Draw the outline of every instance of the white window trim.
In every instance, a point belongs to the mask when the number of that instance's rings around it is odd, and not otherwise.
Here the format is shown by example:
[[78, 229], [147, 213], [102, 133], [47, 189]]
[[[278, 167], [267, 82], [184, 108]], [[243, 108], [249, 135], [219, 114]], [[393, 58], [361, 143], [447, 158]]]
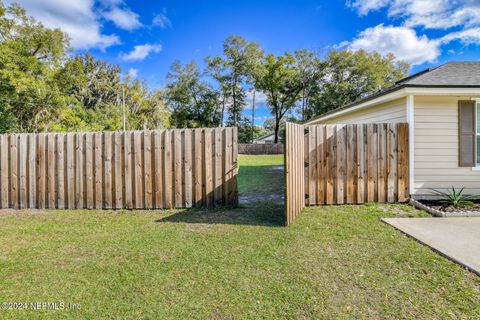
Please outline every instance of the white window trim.
[[[474, 97], [470, 99], [476, 102], [475, 107], [475, 112], [477, 112], [478, 108], [478, 107], [480, 104], [480, 97]], [[480, 171], [480, 163], [477, 162], [476, 166], [471, 168], [472, 171]], [[475, 151], [475, 155], [477, 158], [477, 148], [479, 148], [479, 147], [476, 143]], [[478, 125], [477, 122], [477, 114], [475, 114], [475, 120], [476, 126]], [[475, 128], [475, 132], [477, 136], [477, 128]], [[478, 161], [477, 159], [476, 161]]]

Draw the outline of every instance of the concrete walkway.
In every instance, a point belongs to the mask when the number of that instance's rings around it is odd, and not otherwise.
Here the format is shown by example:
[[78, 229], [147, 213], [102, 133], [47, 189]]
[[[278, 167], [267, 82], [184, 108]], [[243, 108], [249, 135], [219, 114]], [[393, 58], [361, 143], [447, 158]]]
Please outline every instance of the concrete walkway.
[[480, 275], [480, 217], [454, 217], [452, 218], [386, 218], [382, 220], [387, 223], [425, 244], [429, 246], [443, 255]]

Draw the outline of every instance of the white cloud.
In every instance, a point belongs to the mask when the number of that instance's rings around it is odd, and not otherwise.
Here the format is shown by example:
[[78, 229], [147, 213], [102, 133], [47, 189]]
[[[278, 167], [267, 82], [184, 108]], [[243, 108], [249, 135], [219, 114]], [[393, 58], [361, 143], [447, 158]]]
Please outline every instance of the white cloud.
[[154, 45], [150, 44], [146, 44], [142, 45], [139, 45], [135, 46], [133, 50], [131, 52], [124, 54], [121, 55], [121, 58], [125, 61], [140, 61], [145, 59], [149, 54], [153, 53], [157, 53], [161, 51], [162, 50], [162, 46], [158, 44]]
[[132, 79], [133, 79], [137, 78], [138, 74], [138, 69], [132, 68], [130, 68], [127, 73], [128, 76]]
[[122, 9], [118, 7], [114, 7], [107, 11], [103, 13], [105, 18], [111, 21], [118, 27], [127, 30], [133, 30], [142, 27], [142, 25], [139, 19], [139, 15], [129, 9]]
[[406, 61], [414, 65], [435, 61], [440, 56], [440, 41], [428, 39], [425, 35], [421, 36], [417, 36], [415, 30], [405, 27], [385, 26], [381, 24], [363, 31], [350, 43], [349, 48], [353, 50], [357, 50], [362, 49], [370, 52], [375, 51], [384, 54], [393, 53], [397, 59]]
[[333, 45], [332, 48], [336, 50], [340, 50], [343, 49], [349, 45], [351, 43], [348, 41], [343, 41], [338, 44]]
[[468, 27], [480, 23], [480, 3], [470, 3], [466, 1], [454, 2], [446, 0], [396, 0], [393, 6], [389, 10], [389, 16], [396, 17], [405, 18], [404, 25], [412, 27], [423, 27], [429, 29], [446, 29], [459, 26], [463, 26]]
[[474, 27], [476, 28], [472, 28], [455, 32], [450, 33], [442, 37], [440, 40], [443, 44], [446, 44], [453, 41], [457, 40], [461, 42], [461, 43], [465, 45], [476, 44], [480, 44], [480, 27]]
[[365, 15], [372, 11], [387, 8], [389, 17], [403, 19], [403, 25], [409, 27], [423, 27], [429, 29], [446, 29], [460, 26], [469, 27], [480, 24], [480, 1], [476, 0], [459, 0], [455, 1], [447, 0], [356, 0], [346, 3], [357, 11], [361, 15]]
[[73, 1], [59, 0], [7, 0], [6, 3], [9, 4], [13, 2], [18, 3], [26, 9], [28, 14], [34, 17], [48, 27], [53, 28], [60, 28], [70, 36], [72, 46], [78, 49], [99, 48], [104, 49], [110, 46], [120, 43], [120, 39], [114, 34], [104, 34], [101, 29], [101, 25], [94, 11], [94, 0], [77, 0]]
[[[365, 15], [372, 11], [383, 9], [387, 9], [388, 17], [401, 22], [401, 26], [386, 26], [382, 24], [367, 29], [359, 33], [357, 37], [349, 43], [349, 48], [354, 50], [359, 49], [364, 49], [368, 51], [377, 51], [384, 54], [391, 52], [398, 58], [411, 63], [415, 65], [435, 61], [440, 55], [442, 46], [457, 40], [464, 45], [480, 45], [480, 0], [458, 0], [454, 1], [448, 0], [352, 0], [346, 4], [355, 9], [361, 15]], [[429, 39], [426, 35], [416, 34], [423, 29], [429, 29], [444, 30], [444, 35], [434, 39]], [[345, 42], [336, 45], [340, 48]]]
[[[255, 94], [255, 107], [256, 109], [266, 105], [267, 101], [267, 99], [266, 95], [262, 92], [256, 91]], [[248, 91], [246, 97], [246, 103], [245, 108], [246, 110], [250, 110], [252, 109], [253, 101], [253, 96], [251, 91]]]
[[154, 26], [158, 26], [163, 29], [164, 29], [168, 28], [172, 26], [170, 19], [167, 17], [166, 13], [166, 9], [164, 8], [162, 13], [155, 15], [152, 22]]
[[355, 0], [353, 1], [349, 1], [348, 0], [347, 5], [357, 10], [357, 12], [361, 15], [366, 15], [371, 11], [379, 10], [380, 9], [386, 6], [389, 2], [389, 0]]
[[[255, 118], [254, 116], [255, 124], [256, 124], [260, 123], [262, 126], [263, 124], [266, 120], [270, 118], [271, 117], [265, 116], [256, 116]], [[249, 119], [251, 119], [250, 116]]]

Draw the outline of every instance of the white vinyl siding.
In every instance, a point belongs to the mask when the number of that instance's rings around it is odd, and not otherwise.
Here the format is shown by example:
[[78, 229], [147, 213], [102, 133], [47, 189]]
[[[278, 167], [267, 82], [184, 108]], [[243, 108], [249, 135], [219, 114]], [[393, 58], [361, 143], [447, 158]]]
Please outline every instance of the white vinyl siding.
[[406, 98], [402, 98], [395, 100], [380, 104], [364, 109], [345, 114], [316, 123], [317, 124], [350, 124], [354, 123], [358, 124], [363, 123], [389, 123], [406, 122]]
[[480, 193], [480, 171], [474, 171], [470, 168], [458, 166], [459, 156], [458, 129], [458, 100], [471, 100], [471, 97], [443, 96], [416, 96], [414, 100], [414, 120], [415, 124], [414, 137], [415, 142], [414, 159], [414, 189], [412, 195], [425, 195], [432, 194], [431, 188], [445, 191], [451, 187], [460, 188], [465, 187], [468, 194], [475, 194]]

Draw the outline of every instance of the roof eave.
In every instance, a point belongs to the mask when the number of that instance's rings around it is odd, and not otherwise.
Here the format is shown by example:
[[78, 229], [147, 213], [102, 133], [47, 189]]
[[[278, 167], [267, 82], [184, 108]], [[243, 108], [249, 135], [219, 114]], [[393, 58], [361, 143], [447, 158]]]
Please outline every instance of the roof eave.
[[[405, 97], [409, 95], [476, 95], [480, 96], [480, 85], [426, 85], [404, 84], [389, 90], [388, 90], [379, 94], [375, 94], [358, 101], [326, 113], [320, 116], [304, 122], [306, 125], [330, 119], [338, 116], [370, 107], [373, 105], [391, 101]], [[446, 89], [452, 89], [450, 90], [444, 90]]]
[[404, 92], [405, 86], [403, 85], [395, 88], [391, 90], [383, 92], [379, 94], [375, 94], [358, 101], [342, 107], [335, 109], [320, 116], [304, 122], [305, 125], [307, 125], [321, 121], [323, 121], [348, 113], [370, 107], [372, 105], [390, 101], [404, 97], [406, 95]]

